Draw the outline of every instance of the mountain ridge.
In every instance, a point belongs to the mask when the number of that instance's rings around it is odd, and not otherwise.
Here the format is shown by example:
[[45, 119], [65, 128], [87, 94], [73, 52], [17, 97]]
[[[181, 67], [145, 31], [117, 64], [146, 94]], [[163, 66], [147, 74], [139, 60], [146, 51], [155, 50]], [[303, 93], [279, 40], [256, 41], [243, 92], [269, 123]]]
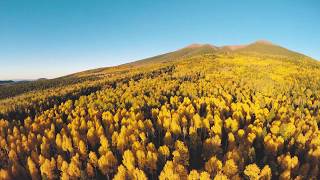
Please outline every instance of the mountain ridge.
[[205, 43], [207, 44], [194, 43], [187, 46], [181, 49], [197, 49], [207, 47], [205, 48], [210, 48], [210, 47], [218, 52], [226, 52], [251, 53], [259, 53], [273, 55], [280, 55], [287, 56], [294, 55], [307, 56], [303, 54], [295, 51], [290, 50], [286, 48], [276, 44], [270, 41], [262, 39], [263, 40], [258, 40], [248, 44], [227, 45], [219, 46], [214, 45]]
[[[300, 65], [306, 65], [314, 67], [320, 67], [320, 63], [314, 59], [307, 56], [280, 46], [266, 40], [259, 40], [252, 43], [243, 45], [217, 46], [205, 43], [206, 44], [194, 43], [177, 50], [159, 55], [111, 67], [103, 67], [95, 69], [90, 69], [85, 71], [77, 72], [64, 76], [51, 79], [42, 79], [35, 81], [20, 83], [4, 84], [0, 89], [0, 94], [3, 94], [0, 98], [11, 97], [34, 90], [42, 90], [52, 88], [62, 87], [66, 85], [70, 85], [109, 77], [120, 76], [124, 73], [135, 70], [139, 68], [152, 67], [156, 65], [159, 67], [167, 66], [188, 58], [193, 57], [208, 55], [214, 59], [220, 56], [237, 56], [238, 54], [249, 57], [249, 56], [268, 57], [272, 58], [276, 57], [277, 61], [288, 61]], [[232, 61], [231, 57], [228, 61]], [[4, 94], [9, 94], [8, 96]]]
[[218, 46], [206, 43], [203, 44], [199, 43], [193, 43], [175, 51], [170, 52], [136, 61], [130, 62], [123, 65], [136, 65], [153, 62], [169, 62], [175, 60], [179, 57], [182, 58], [189, 57], [195, 55], [210, 53], [214, 54], [227, 53], [255, 54], [267, 55], [272, 56], [281, 56], [289, 58], [294, 56], [294, 59], [301, 58], [305, 58], [315, 60], [315, 59], [298, 52], [290, 50], [286, 48], [267, 40], [258, 40], [248, 44], [238, 45], [230, 45]]

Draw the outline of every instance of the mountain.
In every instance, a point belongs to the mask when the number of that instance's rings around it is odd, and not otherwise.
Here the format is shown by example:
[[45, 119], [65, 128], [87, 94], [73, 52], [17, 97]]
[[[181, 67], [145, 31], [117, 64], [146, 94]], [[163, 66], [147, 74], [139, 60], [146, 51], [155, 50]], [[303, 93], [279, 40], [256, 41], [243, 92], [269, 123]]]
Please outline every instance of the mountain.
[[226, 46], [220, 47], [208, 44], [193, 44], [169, 53], [113, 67], [101, 68], [84, 71], [53, 79], [40, 79], [32, 82], [16, 83], [0, 86], [0, 178], [9, 179], [167, 179], [235, 179], [319, 179], [320, 175], [319, 161], [320, 157], [319, 129], [320, 115], [320, 63], [311, 58], [267, 41], [258, 41], [247, 45]]
[[246, 53], [252, 53], [268, 55], [275, 55], [292, 57], [295, 56], [305, 56], [301, 54], [290, 50], [289, 50], [278, 45], [276, 45], [268, 41], [260, 40], [248, 45], [241, 47], [243, 48], [238, 48], [234, 50], [235, 52]]
[[149, 62], [153, 63], [158, 62], [164, 63], [177, 60], [178, 59], [204, 54], [218, 54], [226, 52], [231, 53], [254, 54], [260, 55], [279, 56], [294, 58], [300, 57], [301, 58], [305, 58], [308, 56], [290, 50], [265, 40], [258, 40], [258, 41], [245, 45], [232, 45], [219, 47], [214, 45], [208, 44], [197, 44], [197, 43], [189, 45], [183, 48], [176, 51], [145, 59], [133, 62], [127, 64], [132, 65], [144, 64]]
[[33, 81], [33, 80], [18, 79], [13, 79], [15, 80], [3, 80], [1, 81], [0, 79], [0, 85], [9, 85], [23, 83]]
[[0, 99], [8, 97], [12, 97], [20, 94], [34, 90], [42, 90], [80, 83], [85, 81], [101, 79], [112, 76], [117, 76], [123, 73], [125, 73], [134, 69], [157, 65], [160, 66], [166, 66], [167, 64], [171, 64], [187, 58], [206, 55], [217, 56], [225, 56], [226, 52], [229, 55], [245, 55], [270, 56], [274, 56], [278, 58], [282, 58], [298, 63], [302, 61], [305, 63], [318, 64], [315, 60], [304, 55], [287, 49], [266, 40], [260, 40], [250, 44], [244, 45], [233, 45], [220, 47], [209, 44], [192, 44], [178, 50], [160, 55], [136, 61], [118, 66], [94, 69], [72, 74], [66, 76], [53, 79], [48, 79], [42, 78], [35, 81], [23, 81], [14, 85], [11, 83], [6, 87], [4, 86], [0, 88]]
[[251, 54], [270, 55], [293, 57], [299, 56], [303, 57], [304, 55], [287, 49], [267, 41], [260, 40], [251, 44], [245, 45], [240, 45], [224, 46], [220, 47], [208, 44], [192, 44], [185, 47], [179, 50], [172, 52], [153, 57], [133, 62], [134, 63], [127, 63], [130, 65], [136, 65], [151, 62], [151, 63], [160, 62], [164, 63], [172, 61], [183, 58], [197, 55], [202, 54], [206, 54], [210, 53], [213, 54], [217, 54], [225, 52], [234, 53], [242, 53], [246, 54], [251, 53]]
[[1, 81], [0, 79], [0, 85], [13, 83], [15, 82], [11, 80], [5, 80]]
[[215, 53], [219, 51], [219, 48], [215, 46], [208, 44], [191, 44], [179, 50], [164, 54], [149, 58], [126, 64], [129, 65], [137, 65], [149, 63], [165, 63], [179, 59], [197, 55], [202, 54], [211, 53]]

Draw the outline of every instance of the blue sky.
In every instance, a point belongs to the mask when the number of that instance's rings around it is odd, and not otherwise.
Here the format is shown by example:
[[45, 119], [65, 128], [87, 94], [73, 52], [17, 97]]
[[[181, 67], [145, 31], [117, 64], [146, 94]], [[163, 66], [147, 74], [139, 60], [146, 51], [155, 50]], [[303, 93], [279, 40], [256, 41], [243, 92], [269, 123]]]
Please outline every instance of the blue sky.
[[21, 79], [52, 78], [88, 69], [116, 65], [175, 50], [192, 43], [210, 43], [215, 45], [244, 44], [260, 39], [266, 39], [280, 45], [305, 54], [320, 60], [320, 1], [314, 0], [269, 0], [264, 1], [250, 0], [237, 1], [228, 0], [135, 0], [48, 0], [0, 0], [0, 79]]

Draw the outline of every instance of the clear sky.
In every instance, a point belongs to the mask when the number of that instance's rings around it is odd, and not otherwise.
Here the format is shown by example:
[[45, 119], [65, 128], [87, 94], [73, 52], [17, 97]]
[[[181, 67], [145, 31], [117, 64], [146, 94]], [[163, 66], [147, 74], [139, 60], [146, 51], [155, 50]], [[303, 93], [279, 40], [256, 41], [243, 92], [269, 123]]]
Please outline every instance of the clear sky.
[[23, 79], [52, 78], [92, 68], [116, 65], [175, 50], [192, 43], [210, 43], [215, 45], [244, 44], [260, 39], [265, 39], [285, 47], [306, 54], [320, 61], [320, 0], [314, 0], [245, 0], [241, 1], [219, 0], [88, 0], [0, 0], [0, 79]]

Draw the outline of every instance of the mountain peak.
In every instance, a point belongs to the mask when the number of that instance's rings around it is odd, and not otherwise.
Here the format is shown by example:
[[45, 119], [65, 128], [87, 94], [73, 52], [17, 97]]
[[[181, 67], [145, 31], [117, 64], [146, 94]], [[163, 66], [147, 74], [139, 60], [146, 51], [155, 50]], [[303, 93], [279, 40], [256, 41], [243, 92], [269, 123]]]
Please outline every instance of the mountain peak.
[[221, 49], [225, 49], [233, 51], [236, 50], [241, 49], [247, 47], [247, 45], [229, 45], [221, 47]]
[[201, 47], [204, 45], [202, 44], [195, 43], [191, 44], [185, 47], [186, 48], [196, 48]]
[[138, 61], [129, 64], [141, 64], [149, 62], [163, 62], [174, 61], [174, 60], [197, 55], [209, 54], [230, 53], [258, 54], [263, 55], [274, 55], [278, 56], [295, 57], [303, 55], [290, 50], [289, 50], [266, 40], [257, 40], [257, 41], [247, 44], [220, 46], [215, 46], [210, 44], [204, 43], [203, 44], [199, 43], [194, 43], [172, 52], [148, 58]]
[[249, 47], [247, 46], [260, 45], [276, 45], [271, 42], [267, 40], [258, 40], [254, 42], [249, 44], [235, 45], [230, 45], [222, 46], [221, 49], [224, 49], [234, 51], [243, 49]]
[[195, 48], [208, 47], [214, 48], [218, 48], [213, 45], [209, 44], [208, 44], [192, 43], [194, 44], [191, 44], [185, 47], [186, 48], [188, 49], [193, 48], [191, 49]]
[[253, 43], [254, 44], [258, 44], [271, 45], [275, 45], [273, 43], [267, 40], [258, 40]]

